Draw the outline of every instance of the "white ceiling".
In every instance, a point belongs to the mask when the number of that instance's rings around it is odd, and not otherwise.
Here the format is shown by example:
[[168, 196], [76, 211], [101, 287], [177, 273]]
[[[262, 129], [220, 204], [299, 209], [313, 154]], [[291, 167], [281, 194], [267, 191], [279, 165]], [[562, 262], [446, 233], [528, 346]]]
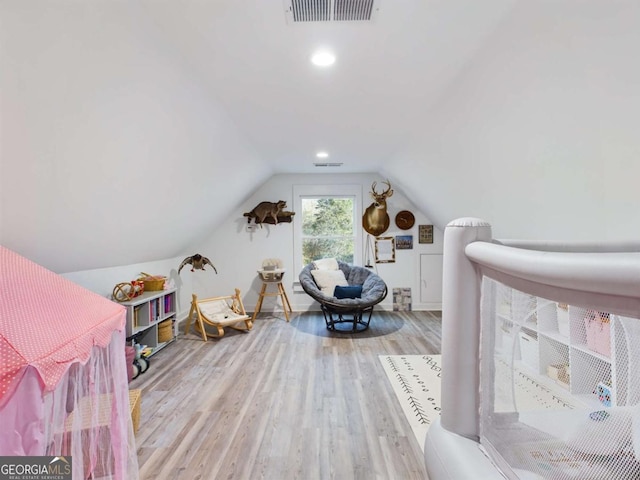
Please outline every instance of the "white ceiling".
[[[192, 245], [211, 234], [249, 195], [277, 173], [369, 173], [386, 178], [440, 229], [455, 217], [476, 216], [493, 223], [497, 238], [580, 240], [637, 239], [639, 234], [639, 85], [640, 3], [636, 0], [381, 0], [373, 23], [287, 24], [285, 0], [0, 0], [0, 243], [53, 270], [66, 272], [171, 258], [190, 251]], [[338, 59], [332, 68], [318, 71], [308, 60], [318, 46], [332, 48]], [[318, 149], [330, 151], [329, 162], [343, 162], [342, 168], [313, 168]]]
[[[261, 156], [278, 172], [306, 172], [319, 171], [313, 165], [316, 150], [326, 150], [331, 154], [327, 161], [344, 163], [341, 172], [375, 172], [414, 135], [422, 134], [421, 127], [430, 107], [514, 4], [516, 0], [494, 0], [479, 2], [475, 0], [380, 0], [378, 11], [371, 22], [310, 22], [291, 24], [286, 21], [287, 2], [280, 0], [142, 0], [144, 14], [158, 27], [158, 35], [167, 50], [181, 59], [187, 69], [210, 87], [210, 93], [222, 103]], [[310, 64], [310, 54], [319, 47], [331, 49], [338, 57], [331, 68], [320, 69]], [[337, 170], [324, 167], [323, 172]]]

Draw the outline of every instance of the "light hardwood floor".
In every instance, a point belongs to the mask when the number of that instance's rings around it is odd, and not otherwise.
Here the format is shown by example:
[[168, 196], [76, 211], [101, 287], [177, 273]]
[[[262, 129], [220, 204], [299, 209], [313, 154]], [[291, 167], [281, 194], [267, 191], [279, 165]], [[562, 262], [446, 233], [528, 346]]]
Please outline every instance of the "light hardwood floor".
[[327, 331], [320, 312], [295, 313], [289, 324], [283, 318], [260, 314], [249, 334], [229, 330], [223, 338], [204, 342], [194, 334], [184, 335], [152, 358], [149, 370], [131, 382], [130, 388], [142, 388], [141, 423], [136, 437], [141, 480], [164, 479], [194, 480], [199, 479], [346, 479], [426, 479], [423, 455], [382, 368], [378, 354], [434, 354], [440, 352], [441, 318], [438, 312], [375, 312], [368, 331], [358, 334], [336, 334]]

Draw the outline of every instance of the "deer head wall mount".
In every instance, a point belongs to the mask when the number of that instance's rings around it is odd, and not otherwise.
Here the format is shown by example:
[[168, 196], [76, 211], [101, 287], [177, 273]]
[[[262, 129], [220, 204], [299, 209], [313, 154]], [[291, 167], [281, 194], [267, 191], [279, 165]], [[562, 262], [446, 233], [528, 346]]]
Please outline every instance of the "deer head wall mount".
[[363, 227], [370, 235], [378, 236], [383, 233], [389, 228], [390, 220], [387, 210], [386, 200], [394, 193], [388, 180], [384, 182], [387, 186], [387, 189], [380, 193], [376, 192], [376, 186], [377, 182], [374, 181], [372, 185], [372, 190], [370, 193], [374, 201], [365, 211], [363, 215]]

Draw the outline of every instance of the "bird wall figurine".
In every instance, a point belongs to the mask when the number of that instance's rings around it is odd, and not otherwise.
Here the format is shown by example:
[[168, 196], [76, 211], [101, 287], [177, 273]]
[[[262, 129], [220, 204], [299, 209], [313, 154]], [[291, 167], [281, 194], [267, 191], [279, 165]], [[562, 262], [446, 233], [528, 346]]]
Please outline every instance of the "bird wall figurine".
[[188, 257], [183, 260], [178, 270], [179, 275], [183, 267], [188, 264], [192, 265], [191, 271], [193, 272], [196, 270], [205, 270], [205, 265], [210, 265], [217, 275], [217, 270], [213, 264], [208, 258], [203, 256], [199, 254], [195, 254], [192, 256]]

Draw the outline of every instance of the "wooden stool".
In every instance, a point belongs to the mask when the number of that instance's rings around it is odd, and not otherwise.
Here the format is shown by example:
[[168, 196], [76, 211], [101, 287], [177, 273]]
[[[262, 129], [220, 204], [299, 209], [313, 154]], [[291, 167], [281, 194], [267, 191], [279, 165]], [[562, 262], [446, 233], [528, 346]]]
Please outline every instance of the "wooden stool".
[[[282, 278], [285, 271], [284, 269], [275, 269], [271, 270], [257, 270], [263, 283], [253, 315], [252, 320], [254, 322], [261, 309], [264, 297], [271, 296], [277, 296], [281, 297], [284, 313], [288, 323], [290, 320], [289, 314], [292, 310], [289, 300], [282, 282]], [[267, 286], [274, 283], [277, 287], [277, 292], [267, 292]]]

